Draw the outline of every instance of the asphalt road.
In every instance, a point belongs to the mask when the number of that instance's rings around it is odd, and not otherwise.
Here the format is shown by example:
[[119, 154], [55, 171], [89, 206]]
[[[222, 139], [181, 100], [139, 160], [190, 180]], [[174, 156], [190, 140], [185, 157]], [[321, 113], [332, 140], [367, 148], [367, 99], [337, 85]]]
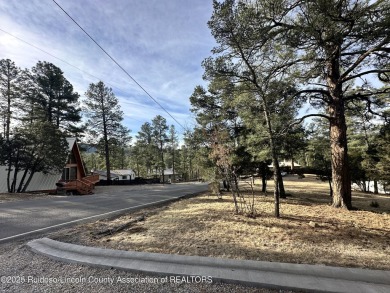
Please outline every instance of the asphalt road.
[[149, 204], [155, 203], [207, 190], [207, 184], [203, 183], [198, 183], [186, 184], [182, 183], [181, 184], [122, 186], [97, 186], [93, 195], [75, 196], [57, 196], [49, 198], [31, 200], [0, 203], [0, 242], [16, 239], [58, 228], [64, 227], [75, 223], [95, 220], [103, 217], [107, 217], [116, 215], [132, 209], [141, 208]]

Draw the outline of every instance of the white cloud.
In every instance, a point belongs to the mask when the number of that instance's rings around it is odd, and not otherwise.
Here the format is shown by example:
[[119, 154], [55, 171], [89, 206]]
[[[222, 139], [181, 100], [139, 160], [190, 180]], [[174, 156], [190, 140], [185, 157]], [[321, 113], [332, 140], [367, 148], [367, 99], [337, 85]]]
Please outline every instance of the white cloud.
[[[191, 121], [190, 104], [188, 99], [196, 85], [203, 83], [201, 61], [209, 55], [214, 43], [206, 24], [212, 13], [212, 2], [201, 0], [171, 0], [167, 1], [149, 0], [142, 1], [116, 0], [109, 1], [97, 0], [71, 1], [57, 0], [60, 5], [92, 36], [162, 105], [183, 125]], [[75, 90], [83, 96], [90, 83], [102, 80], [115, 92], [125, 113], [125, 122], [135, 135], [142, 123], [148, 121], [159, 114], [165, 117], [169, 124], [176, 123], [131, 80], [51, 1], [27, 0], [19, 1], [1, 1], [0, 6], [0, 28], [62, 59], [84, 71], [80, 71], [0, 31], [0, 58], [9, 58], [22, 68], [32, 68], [39, 60], [52, 62], [63, 70], [66, 77], [74, 86]]]

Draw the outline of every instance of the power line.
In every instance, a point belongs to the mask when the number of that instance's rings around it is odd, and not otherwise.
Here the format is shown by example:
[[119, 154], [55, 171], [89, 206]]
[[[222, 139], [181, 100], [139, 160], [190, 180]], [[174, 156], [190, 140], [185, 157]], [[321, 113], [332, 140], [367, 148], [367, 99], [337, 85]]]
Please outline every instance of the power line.
[[180, 124], [160, 103], [147, 91], [118, 63], [99, 43], [97, 43], [93, 37], [76, 22], [76, 20], [71, 17], [55, 0], [52, 1], [72, 20], [89, 38], [107, 55], [124, 73], [134, 82], [146, 93], [149, 98], [150, 98], [164, 111], [180, 126], [185, 130], [185, 127]]
[[[76, 66], [54, 55], [49, 52], [26, 41], [0, 28], [0, 31], [34, 48], [58, 60], [82, 72], [98, 80], [103, 80], [103, 79], [92, 74], [83, 70]], [[104, 82], [117, 90], [126, 94], [127, 93], [123, 90], [107, 82]], [[137, 121], [142, 123], [144, 122], [131, 117], [127, 117], [129, 118]]]

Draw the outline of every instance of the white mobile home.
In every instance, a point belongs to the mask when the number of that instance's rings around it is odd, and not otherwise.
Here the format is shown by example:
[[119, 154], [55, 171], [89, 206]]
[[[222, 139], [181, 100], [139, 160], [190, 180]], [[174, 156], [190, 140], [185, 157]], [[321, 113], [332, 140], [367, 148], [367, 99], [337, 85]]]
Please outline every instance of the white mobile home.
[[[136, 176], [135, 172], [134, 171], [130, 169], [126, 169], [122, 170], [117, 169], [115, 170], [110, 170], [111, 180], [134, 180]], [[99, 175], [99, 179], [102, 180], [107, 180], [107, 171], [105, 170], [93, 170], [92, 173], [96, 175]]]

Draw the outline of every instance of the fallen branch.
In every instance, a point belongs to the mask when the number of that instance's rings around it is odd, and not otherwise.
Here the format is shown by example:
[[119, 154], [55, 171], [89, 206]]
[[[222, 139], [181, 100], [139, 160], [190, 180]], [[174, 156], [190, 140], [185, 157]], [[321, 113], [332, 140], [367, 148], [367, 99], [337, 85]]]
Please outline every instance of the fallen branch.
[[145, 215], [142, 215], [125, 223], [121, 225], [116, 227], [103, 230], [96, 233], [96, 235], [101, 235], [99, 236], [106, 235], [111, 235], [115, 233], [119, 232], [129, 227], [135, 223], [141, 221], [142, 221], [145, 219]]

